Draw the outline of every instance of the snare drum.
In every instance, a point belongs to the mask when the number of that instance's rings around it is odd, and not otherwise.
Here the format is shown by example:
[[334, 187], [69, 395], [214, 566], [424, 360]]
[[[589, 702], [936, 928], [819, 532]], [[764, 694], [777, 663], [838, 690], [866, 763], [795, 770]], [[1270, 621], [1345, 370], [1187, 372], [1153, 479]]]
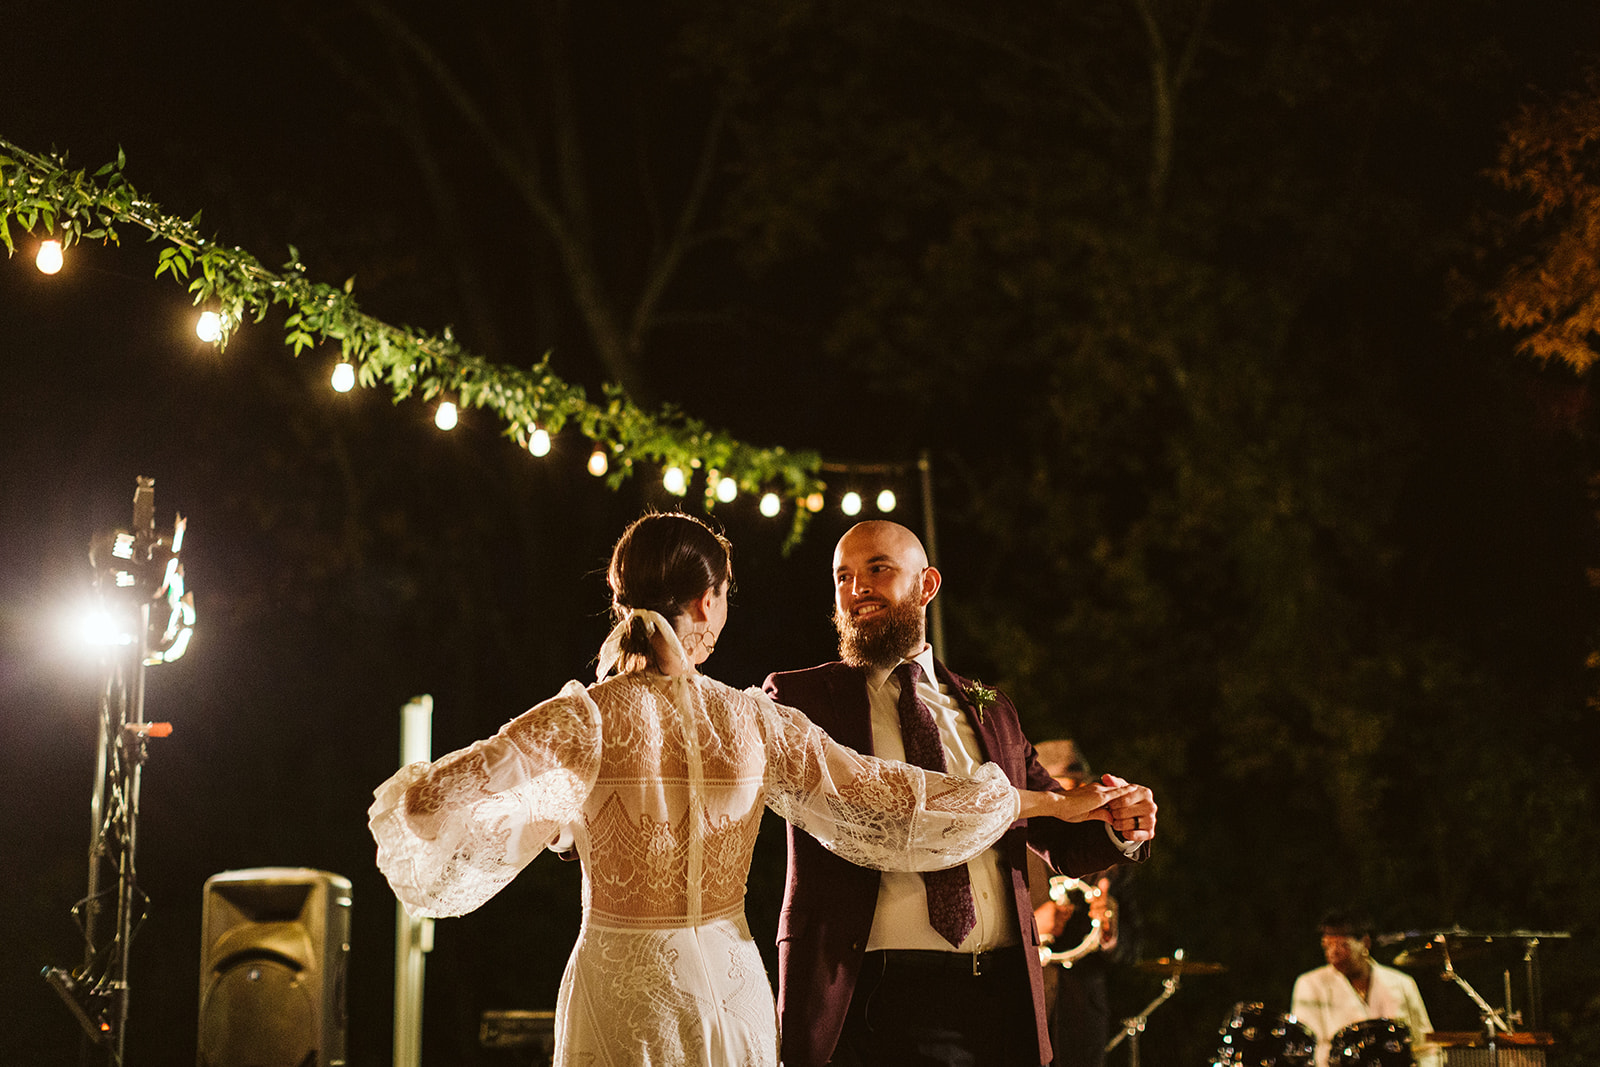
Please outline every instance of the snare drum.
[[1389, 1019], [1369, 1019], [1346, 1026], [1332, 1036], [1328, 1062], [1329, 1067], [1416, 1067], [1409, 1028], [1401, 1021]]
[[1309, 1067], [1313, 1064], [1316, 1042], [1311, 1032], [1292, 1015], [1269, 1013], [1260, 1002], [1238, 1002], [1219, 1029], [1219, 1045], [1211, 1060], [1211, 1067]]

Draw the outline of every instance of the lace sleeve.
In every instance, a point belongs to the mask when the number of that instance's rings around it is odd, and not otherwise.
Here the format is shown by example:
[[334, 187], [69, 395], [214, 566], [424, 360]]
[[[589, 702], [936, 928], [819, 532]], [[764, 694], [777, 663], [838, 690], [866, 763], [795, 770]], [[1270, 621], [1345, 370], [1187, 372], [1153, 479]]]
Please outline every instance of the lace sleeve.
[[949, 867], [969, 860], [994, 844], [1018, 815], [1021, 799], [997, 764], [985, 763], [972, 778], [947, 775], [902, 763], [864, 755], [837, 743], [797, 709], [776, 704], [761, 690], [751, 689], [746, 693], [757, 700], [767, 754], [766, 785], [768, 807], [842, 857], [859, 865], [885, 870], [924, 871]]
[[582, 686], [572, 681], [559, 694], [508, 723], [494, 735], [432, 762], [406, 765], [375, 791], [375, 800], [368, 811], [369, 826], [377, 845], [377, 863], [398, 898], [415, 915], [446, 916], [465, 914], [491, 898], [555, 837], [562, 824], [575, 819], [593, 786], [598, 771], [601, 733], [598, 707]]

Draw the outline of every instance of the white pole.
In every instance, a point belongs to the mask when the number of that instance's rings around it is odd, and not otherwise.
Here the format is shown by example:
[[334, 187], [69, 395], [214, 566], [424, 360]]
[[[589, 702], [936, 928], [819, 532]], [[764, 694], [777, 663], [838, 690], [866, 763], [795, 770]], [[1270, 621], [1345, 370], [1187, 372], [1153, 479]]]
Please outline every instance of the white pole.
[[[420, 1067], [425, 954], [432, 949], [433, 919], [412, 917], [398, 901], [396, 907], [396, 937], [393, 1060], [394, 1067]], [[402, 708], [401, 741], [401, 765], [431, 760], [431, 726], [433, 703], [431, 695], [419, 695]]]

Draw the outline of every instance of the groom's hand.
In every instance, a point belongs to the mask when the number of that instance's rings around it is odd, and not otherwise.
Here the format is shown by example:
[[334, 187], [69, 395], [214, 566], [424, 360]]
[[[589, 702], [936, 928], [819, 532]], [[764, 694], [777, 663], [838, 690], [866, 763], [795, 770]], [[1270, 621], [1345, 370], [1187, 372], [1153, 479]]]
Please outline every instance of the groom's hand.
[[[1146, 842], [1154, 837], [1157, 809], [1151, 790], [1143, 786], [1133, 785], [1130, 789], [1111, 798], [1106, 805], [1111, 827], [1123, 840], [1131, 842]], [[1102, 775], [1101, 784], [1108, 786], [1131, 786], [1127, 781], [1110, 774]]]

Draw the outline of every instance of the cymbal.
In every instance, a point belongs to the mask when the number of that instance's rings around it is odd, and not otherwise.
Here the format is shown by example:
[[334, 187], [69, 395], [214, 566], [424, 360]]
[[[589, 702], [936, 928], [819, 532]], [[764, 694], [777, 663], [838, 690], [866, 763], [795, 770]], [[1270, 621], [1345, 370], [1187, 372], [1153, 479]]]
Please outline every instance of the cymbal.
[[1145, 961], [1135, 964], [1136, 969], [1149, 973], [1165, 975], [1214, 974], [1224, 972], [1227, 968], [1220, 963], [1196, 961], [1180, 958], [1163, 957]]
[[1485, 939], [1468, 940], [1464, 934], [1459, 938], [1453, 935], [1446, 941], [1438, 939], [1400, 953], [1394, 958], [1394, 965], [1400, 967], [1421, 967], [1438, 968], [1444, 964], [1446, 944], [1451, 960], [1480, 956], [1488, 951], [1490, 942]]
[[1450, 943], [1479, 941], [1486, 942], [1499, 940], [1522, 941], [1568, 939], [1573, 935], [1567, 931], [1538, 931], [1523, 929], [1504, 931], [1471, 931], [1458, 925], [1445, 929], [1435, 928], [1411, 930], [1380, 934], [1375, 937], [1374, 944], [1380, 946], [1418, 940], [1437, 941], [1442, 938]]

